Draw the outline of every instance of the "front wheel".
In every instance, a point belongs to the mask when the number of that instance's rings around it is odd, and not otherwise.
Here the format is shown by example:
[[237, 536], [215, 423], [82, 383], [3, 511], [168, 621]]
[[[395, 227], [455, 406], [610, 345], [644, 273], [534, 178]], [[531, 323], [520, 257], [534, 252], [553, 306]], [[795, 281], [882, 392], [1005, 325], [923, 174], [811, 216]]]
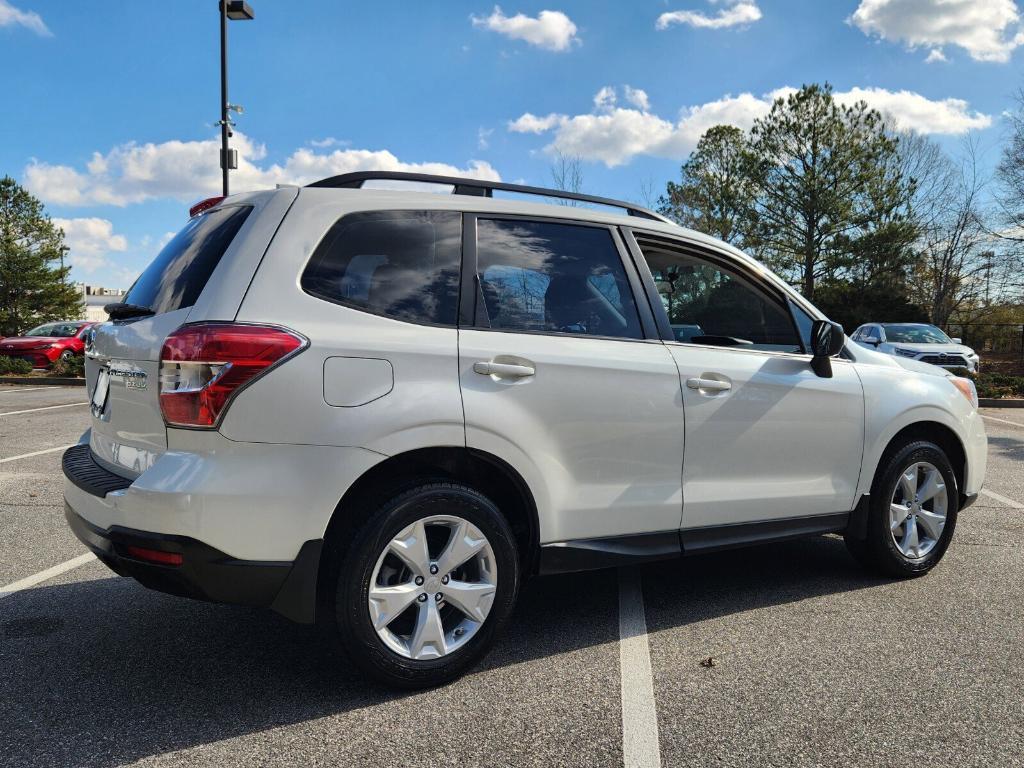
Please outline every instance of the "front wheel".
[[519, 563], [513, 535], [505, 518], [491, 500], [470, 488], [449, 483], [431, 483], [414, 488], [385, 503], [358, 531], [340, 566], [334, 592], [337, 630], [350, 657], [363, 671], [389, 685], [410, 688], [432, 687], [455, 679], [484, 656], [511, 613], [518, 592]]
[[959, 497], [954, 473], [946, 455], [937, 445], [926, 441], [914, 441], [883, 456], [871, 491], [866, 538], [860, 539], [847, 535], [846, 544], [856, 559], [866, 566], [885, 575], [900, 577], [923, 575], [936, 565], [944, 555], [954, 531], [957, 517]]
[[60, 355], [59, 362], [65, 364], [69, 364], [74, 357], [74, 352], [71, 350], [64, 350]]

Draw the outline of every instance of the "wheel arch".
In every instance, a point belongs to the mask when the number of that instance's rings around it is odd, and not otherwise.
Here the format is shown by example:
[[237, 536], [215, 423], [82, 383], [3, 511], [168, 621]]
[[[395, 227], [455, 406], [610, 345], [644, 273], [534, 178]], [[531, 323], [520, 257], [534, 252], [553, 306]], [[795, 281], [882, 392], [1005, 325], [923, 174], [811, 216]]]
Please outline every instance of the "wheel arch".
[[958, 496], [963, 497], [967, 473], [967, 454], [963, 442], [954, 430], [939, 421], [915, 421], [905, 426], [889, 439], [875, 463], [871, 478], [873, 484], [883, 460], [895, 447], [904, 445], [915, 440], [927, 440], [939, 446], [947, 456], [953, 469], [957, 484]]
[[425, 481], [441, 479], [461, 483], [472, 487], [492, 499], [506, 517], [514, 533], [524, 573], [535, 573], [538, 567], [539, 551], [539, 522], [536, 503], [528, 485], [519, 473], [505, 461], [490, 453], [459, 446], [414, 449], [392, 456], [376, 464], [361, 475], [346, 491], [335, 508], [324, 535], [326, 557], [321, 559], [318, 593], [322, 591], [333, 575], [328, 571], [339, 558], [330, 556], [341, 552], [358, 526], [368, 518], [376, 508], [390, 497]]

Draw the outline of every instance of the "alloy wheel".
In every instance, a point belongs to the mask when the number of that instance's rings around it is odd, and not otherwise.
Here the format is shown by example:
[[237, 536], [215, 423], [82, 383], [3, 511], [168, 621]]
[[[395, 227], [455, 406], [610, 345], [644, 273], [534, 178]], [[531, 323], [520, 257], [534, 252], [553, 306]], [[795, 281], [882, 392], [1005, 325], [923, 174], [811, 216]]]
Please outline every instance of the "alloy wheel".
[[368, 596], [369, 618], [379, 637], [389, 649], [403, 657], [416, 660], [428, 660], [447, 656], [463, 646], [476, 634], [487, 619], [497, 590], [497, 571], [495, 554], [485, 535], [474, 525], [460, 516], [436, 515], [421, 519], [409, 525], [392, 538], [378, 558], [371, 577]]
[[892, 539], [899, 552], [907, 559], [918, 560], [928, 555], [938, 543], [945, 527], [948, 505], [948, 493], [943, 476], [937, 467], [928, 462], [917, 462], [904, 469], [900, 476], [890, 502], [890, 527]]

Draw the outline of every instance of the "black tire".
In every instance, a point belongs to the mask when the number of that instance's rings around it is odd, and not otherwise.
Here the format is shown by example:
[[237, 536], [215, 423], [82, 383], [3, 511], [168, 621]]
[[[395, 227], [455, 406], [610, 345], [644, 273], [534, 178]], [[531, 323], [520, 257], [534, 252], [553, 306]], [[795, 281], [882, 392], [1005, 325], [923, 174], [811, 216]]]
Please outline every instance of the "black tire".
[[[518, 593], [520, 576], [519, 559], [512, 531], [498, 508], [491, 500], [469, 487], [446, 482], [430, 482], [402, 492], [386, 502], [366, 520], [354, 535], [351, 545], [341, 554], [329, 603], [333, 608], [337, 636], [352, 662], [364, 673], [389, 686], [410, 689], [434, 687], [457, 679], [485, 655], [512, 613]], [[402, 656], [384, 644], [373, 627], [368, 608], [370, 582], [379, 557], [392, 538], [416, 520], [438, 514], [452, 515], [471, 522], [485, 535], [494, 553], [498, 574], [495, 597], [486, 619], [470, 640], [452, 653], [437, 659], [417, 660]]]
[[[855, 559], [867, 568], [882, 575], [900, 578], [921, 576], [931, 570], [942, 558], [948, 547], [956, 526], [959, 503], [959, 495], [954, 472], [946, 455], [939, 446], [925, 440], [916, 440], [902, 446], [891, 449], [882, 457], [871, 490], [867, 523], [866, 538], [862, 539], [846, 534], [845, 541], [848, 549]], [[940, 471], [947, 491], [947, 508], [945, 525], [935, 546], [924, 557], [913, 559], [904, 556], [894, 542], [889, 523], [889, 507], [901, 474], [905, 469], [918, 462], [929, 462]]]
[[63, 363], [68, 363], [72, 360], [74, 356], [74, 352], [71, 350], [64, 350], [59, 357], [59, 361]]

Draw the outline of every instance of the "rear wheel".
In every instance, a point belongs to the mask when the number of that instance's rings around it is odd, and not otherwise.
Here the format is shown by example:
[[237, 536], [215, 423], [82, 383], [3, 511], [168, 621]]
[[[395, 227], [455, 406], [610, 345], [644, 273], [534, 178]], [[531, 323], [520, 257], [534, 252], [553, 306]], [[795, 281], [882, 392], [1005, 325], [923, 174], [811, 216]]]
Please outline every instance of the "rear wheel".
[[447, 483], [426, 483], [387, 501], [359, 530], [338, 569], [333, 601], [338, 633], [352, 660], [365, 672], [390, 685], [411, 688], [434, 686], [456, 678], [483, 657], [511, 613], [518, 590], [519, 565], [512, 532], [494, 502], [468, 487]]
[[915, 441], [884, 455], [871, 491], [866, 538], [860, 539], [847, 535], [846, 542], [851, 554], [866, 566], [885, 575], [904, 577], [922, 575], [936, 565], [944, 555], [954, 531], [958, 510], [958, 492], [954, 473], [946, 455], [937, 445], [926, 441]]

